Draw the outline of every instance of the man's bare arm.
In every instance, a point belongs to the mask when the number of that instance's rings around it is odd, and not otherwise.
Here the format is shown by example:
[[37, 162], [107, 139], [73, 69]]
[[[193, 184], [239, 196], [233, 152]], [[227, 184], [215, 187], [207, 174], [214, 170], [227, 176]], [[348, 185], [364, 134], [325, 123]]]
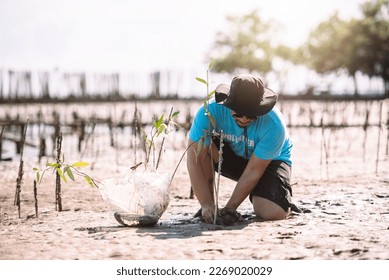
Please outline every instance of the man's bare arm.
[[195, 143], [191, 140], [189, 140], [188, 144], [190, 148], [188, 149], [187, 158], [187, 165], [192, 188], [201, 206], [202, 210], [202, 217], [205, 222], [213, 223], [214, 210], [213, 187], [214, 174], [213, 173], [213, 168], [210, 155], [207, 147], [201, 147], [201, 149], [197, 149], [197, 143]]
[[256, 185], [264, 173], [267, 167], [271, 160], [264, 160], [259, 158], [254, 155], [252, 155], [248, 163], [233, 192], [230, 198], [225, 207], [225, 208], [232, 209], [236, 210], [244, 200], [249, 195]]

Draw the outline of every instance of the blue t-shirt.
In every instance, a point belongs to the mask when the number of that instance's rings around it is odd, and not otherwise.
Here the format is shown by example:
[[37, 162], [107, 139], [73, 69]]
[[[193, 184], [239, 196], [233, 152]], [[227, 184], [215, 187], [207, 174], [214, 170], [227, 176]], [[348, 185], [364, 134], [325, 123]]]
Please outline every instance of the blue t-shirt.
[[231, 110], [224, 106], [217, 103], [213, 99], [208, 102], [208, 111], [213, 118], [216, 125], [215, 129], [210, 123], [210, 119], [205, 113], [204, 106], [201, 106], [195, 117], [189, 133], [189, 137], [192, 141], [197, 142], [205, 136], [205, 141], [206, 145], [210, 145], [210, 138], [212, 131], [218, 132], [223, 131], [223, 138], [224, 142], [228, 143], [235, 154], [241, 157], [249, 159], [253, 152], [259, 158], [266, 160], [280, 160], [285, 162], [291, 166], [291, 150], [293, 145], [288, 135], [286, 126], [281, 112], [275, 107], [267, 114], [260, 116], [249, 124], [246, 128], [242, 128], [237, 125], [231, 113]]

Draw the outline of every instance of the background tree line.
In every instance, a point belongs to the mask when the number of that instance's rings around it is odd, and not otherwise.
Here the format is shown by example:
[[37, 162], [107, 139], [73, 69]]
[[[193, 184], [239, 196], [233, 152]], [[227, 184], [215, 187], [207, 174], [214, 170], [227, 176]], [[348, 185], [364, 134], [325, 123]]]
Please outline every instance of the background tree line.
[[262, 20], [256, 11], [237, 17], [230, 16], [226, 18], [230, 27], [227, 32], [219, 32], [216, 36], [213, 48], [208, 55], [208, 59], [214, 59], [213, 71], [233, 73], [244, 70], [260, 74], [265, 77], [270, 72], [275, 71], [274, 64], [276, 58], [295, 65], [304, 65], [322, 75], [345, 72], [354, 79], [354, 94], [359, 95], [356, 79], [357, 71], [370, 77], [378, 77], [382, 79], [384, 86], [385, 98], [389, 98], [389, 0], [376, 0], [364, 3], [360, 7], [363, 16], [357, 19], [343, 20], [335, 13], [327, 20], [321, 23], [310, 33], [306, 42], [298, 48], [291, 48], [285, 45], [274, 43], [274, 38], [276, 22]]

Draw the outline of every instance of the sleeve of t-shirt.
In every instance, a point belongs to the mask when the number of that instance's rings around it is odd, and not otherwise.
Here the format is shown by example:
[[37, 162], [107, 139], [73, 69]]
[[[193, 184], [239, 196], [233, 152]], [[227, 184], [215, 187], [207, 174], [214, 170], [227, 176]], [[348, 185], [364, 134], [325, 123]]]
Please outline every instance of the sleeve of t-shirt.
[[209, 131], [210, 123], [209, 118], [205, 115], [205, 111], [203, 106], [201, 106], [199, 110], [197, 112], [189, 132], [189, 137], [192, 141], [197, 142], [201, 139], [203, 138], [203, 142], [205, 140], [204, 144], [209, 145], [210, 143], [210, 137], [208, 136], [211, 134], [206, 132]]
[[286, 133], [285, 129], [282, 125], [272, 124], [263, 136], [255, 148], [254, 153], [257, 157], [266, 160], [271, 160], [281, 155], [283, 145], [285, 141]]

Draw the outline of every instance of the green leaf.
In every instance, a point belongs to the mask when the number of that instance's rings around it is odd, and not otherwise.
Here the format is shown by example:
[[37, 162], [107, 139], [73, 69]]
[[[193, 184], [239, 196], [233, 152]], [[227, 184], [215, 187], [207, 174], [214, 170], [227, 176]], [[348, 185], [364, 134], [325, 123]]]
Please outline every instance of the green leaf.
[[89, 176], [85, 175], [84, 177], [85, 179], [91, 187], [94, 187], [93, 181], [92, 180]]
[[208, 85], [207, 81], [204, 80], [204, 79], [197, 77], [196, 76], [196, 80], [200, 82], [206, 84], [204, 85]]
[[163, 123], [163, 121], [164, 115], [162, 114], [161, 116], [154, 125], [157, 130], [158, 130]]
[[179, 113], [181, 112], [177, 111], [172, 114], [172, 118], [173, 118], [179, 115]]
[[89, 163], [81, 161], [80, 161], [73, 163], [72, 166], [75, 167], [84, 167], [89, 165]]
[[46, 165], [47, 166], [56, 168], [59, 167], [59, 163], [53, 163], [47, 162]]
[[38, 172], [40, 171], [36, 172], [36, 182], [38, 182], [39, 184], [40, 180], [40, 172]]
[[208, 94], [207, 99], [209, 99], [214, 95], [216, 91], [214, 90], [212, 91]]
[[157, 132], [157, 137], [163, 132], [164, 132], [166, 128], [167, 128], [165, 124], [163, 124], [159, 126]]
[[213, 59], [212, 59], [209, 64], [208, 67], [209, 71], [213, 65], [214, 61]]
[[196, 151], [196, 155], [200, 155], [199, 154], [203, 146], [204, 135], [198, 142]]
[[59, 168], [57, 168], [57, 172], [64, 182], [67, 183], [67, 180], [63, 173], [63, 171]]
[[35, 167], [34, 166], [33, 171], [39, 171], [40, 169]]
[[64, 169], [64, 170], [71, 180], [75, 181], [74, 175], [69, 166], [66, 166]]
[[209, 115], [209, 118], [212, 125], [215, 130], [216, 128], [216, 122], [213, 116], [211, 115]]
[[40, 176], [39, 184], [40, 183], [41, 183], [42, 180], [45, 172], [46, 172], [47, 169], [45, 169]]

